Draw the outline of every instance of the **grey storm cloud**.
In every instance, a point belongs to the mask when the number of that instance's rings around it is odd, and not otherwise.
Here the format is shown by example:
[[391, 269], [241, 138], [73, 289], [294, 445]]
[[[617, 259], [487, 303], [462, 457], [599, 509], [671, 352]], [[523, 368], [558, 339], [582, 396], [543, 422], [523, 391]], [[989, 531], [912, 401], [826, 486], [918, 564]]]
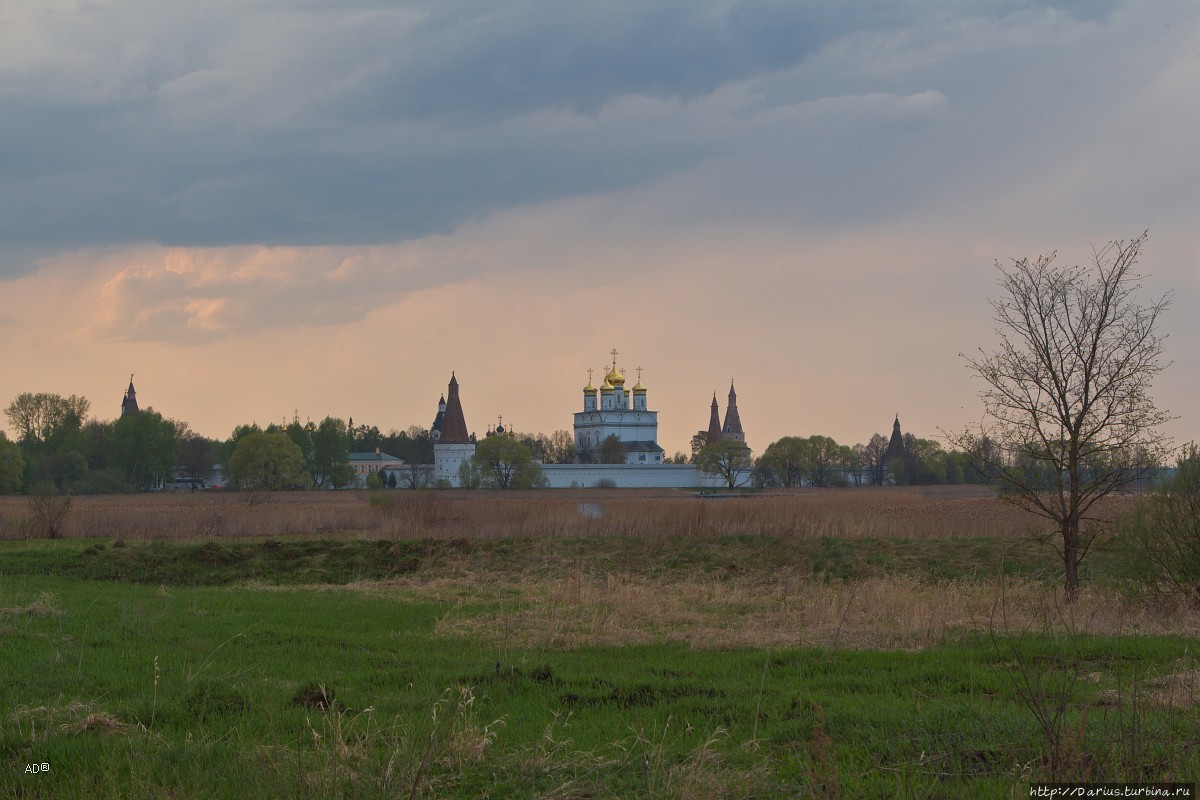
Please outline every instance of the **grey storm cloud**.
[[[565, 3], [554, 0], [461, 3], [271, 2], [101, 4], [48, 1], [0, 8], [0, 212], [0, 277], [29, 270], [28, 252], [144, 242], [194, 246], [253, 244], [312, 246], [398, 242], [455, 228], [465, 221], [521, 205], [635, 186], [746, 147], [731, 141], [770, 124], [772, 109], [815, 103], [836, 96], [946, 97], [925, 75], [881, 75], [857, 68], [780, 82], [815, 56], [854, 39], [919, 40], [923, 29], [946, 31], [944, 2], [743, 2]], [[954, 13], [991, 21], [1044, 13], [1048, 8], [1079, 26], [1103, 19], [1113, 5], [1095, 2], [1034, 3], [998, 1], [966, 4]], [[744, 97], [730, 110], [705, 100], [739, 85]], [[887, 118], [876, 124], [903, 137], [912, 121]], [[812, 133], [803, 128], [771, 132], [775, 144]], [[720, 127], [750, 118], [764, 122], [731, 132]], [[628, 98], [650, 98], [648, 119], [636, 103], [621, 105]], [[690, 105], [714, 109], [714, 119], [698, 119]], [[871, 146], [871, 125], [854, 132]]]

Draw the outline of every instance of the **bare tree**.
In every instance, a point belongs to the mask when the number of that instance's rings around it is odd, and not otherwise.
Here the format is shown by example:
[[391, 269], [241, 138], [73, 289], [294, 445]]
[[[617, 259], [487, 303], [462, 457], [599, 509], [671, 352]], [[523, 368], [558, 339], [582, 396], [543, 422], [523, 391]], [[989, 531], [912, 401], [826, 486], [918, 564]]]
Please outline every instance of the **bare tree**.
[[1057, 267], [1054, 254], [1015, 261], [1008, 268], [1000, 265], [1002, 297], [992, 301], [1000, 344], [997, 350], [963, 358], [985, 385], [981, 393], [986, 415], [983, 423], [956, 436], [957, 443], [997, 475], [1005, 498], [1054, 524], [1049, 536], [1064, 564], [1066, 598], [1074, 599], [1079, 585], [1079, 565], [1101, 527], [1094, 506], [1101, 498], [1141, 478], [1170, 451], [1170, 440], [1155, 429], [1171, 417], [1157, 408], [1148, 394], [1152, 381], [1165, 367], [1157, 322], [1170, 303], [1169, 292], [1147, 307], [1134, 301], [1141, 277], [1133, 270], [1148, 234], [1128, 242], [1115, 241], [1093, 252], [1090, 266]]
[[427, 488], [431, 484], [433, 469], [432, 465], [413, 463], [406, 463], [397, 470], [399, 476], [398, 481], [404, 488], [415, 489]]

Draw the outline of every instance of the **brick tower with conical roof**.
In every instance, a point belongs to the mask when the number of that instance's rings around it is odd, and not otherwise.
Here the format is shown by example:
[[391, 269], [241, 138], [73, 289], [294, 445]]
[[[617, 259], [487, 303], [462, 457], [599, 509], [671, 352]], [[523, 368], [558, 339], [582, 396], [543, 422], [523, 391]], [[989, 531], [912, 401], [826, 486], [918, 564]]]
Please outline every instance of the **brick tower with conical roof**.
[[440, 413], [441, 419], [440, 434], [434, 443], [434, 473], [435, 481], [445, 481], [452, 486], [460, 486], [459, 471], [463, 463], [472, 459], [475, 453], [475, 444], [471, 439], [465, 420], [459, 392], [459, 385], [453, 371], [445, 398], [444, 412]]

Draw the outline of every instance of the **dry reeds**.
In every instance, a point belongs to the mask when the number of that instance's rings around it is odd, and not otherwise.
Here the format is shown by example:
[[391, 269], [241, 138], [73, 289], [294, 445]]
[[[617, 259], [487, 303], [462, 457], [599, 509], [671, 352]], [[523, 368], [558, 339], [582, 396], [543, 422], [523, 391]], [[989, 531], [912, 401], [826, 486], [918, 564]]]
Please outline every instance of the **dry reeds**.
[[[70, 515], [61, 525], [62, 536], [133, 539], [187, 539], [305, 536], [379, 538], [593, 536], [779, 536], [856, 538], [900, 536], [910, 538], [1025, 536], [1040, 528], [1039, 520], [976, 487], [942, 487], [940, 491], [892, 487], [880, 489], [808, 490], [726, 499], [704, 499], [671, 490], [488, 492], [452, 491], [392, 491], [379, 494], [377, 503], [365, 492], [301, 492], [268, 494], [262, 503], [247, 503], [233, 493], [182, 493], [74, 498]], [[31, 535], [30, 525], [21, 523], [27, 510], [23, 498], [0, 497], [0, 536], [15, 538]], [[1113, 508], [1130, 503], [1126, 498], [1114, 498]]]

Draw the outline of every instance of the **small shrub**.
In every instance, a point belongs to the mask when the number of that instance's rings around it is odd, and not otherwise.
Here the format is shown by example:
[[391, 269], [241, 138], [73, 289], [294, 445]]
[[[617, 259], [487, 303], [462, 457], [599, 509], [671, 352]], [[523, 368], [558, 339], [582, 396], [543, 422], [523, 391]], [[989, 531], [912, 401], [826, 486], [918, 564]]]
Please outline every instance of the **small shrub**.
[[614, 489], [618, 487], [616, 481], [610, 478], [600, 478], [594, 484], [594, 488], [599, 489]]
[[372, 508], [376, 509], [383, 512], [388, 512], [392, 511], [396, 503], [395, 495], [378, 491], [374, 491], [369, 497], [368, 501]]
[[1127, 575], [1138, 588], [1151, 593], [1185, 598], [1196, 606], [1200, 606], [1200, 451], [1192, 444], [1180, 460], [1174, 478], [1133, 511], [1120, 525], [1120, 535]]
[[51, 539], [61, 538], [61, 527], [69, 512], [71, 503], [70, 496], [60, 494], [53, 484], [43, 483], [35, 487], [29, 499], [29, 507], [37, 532]]

